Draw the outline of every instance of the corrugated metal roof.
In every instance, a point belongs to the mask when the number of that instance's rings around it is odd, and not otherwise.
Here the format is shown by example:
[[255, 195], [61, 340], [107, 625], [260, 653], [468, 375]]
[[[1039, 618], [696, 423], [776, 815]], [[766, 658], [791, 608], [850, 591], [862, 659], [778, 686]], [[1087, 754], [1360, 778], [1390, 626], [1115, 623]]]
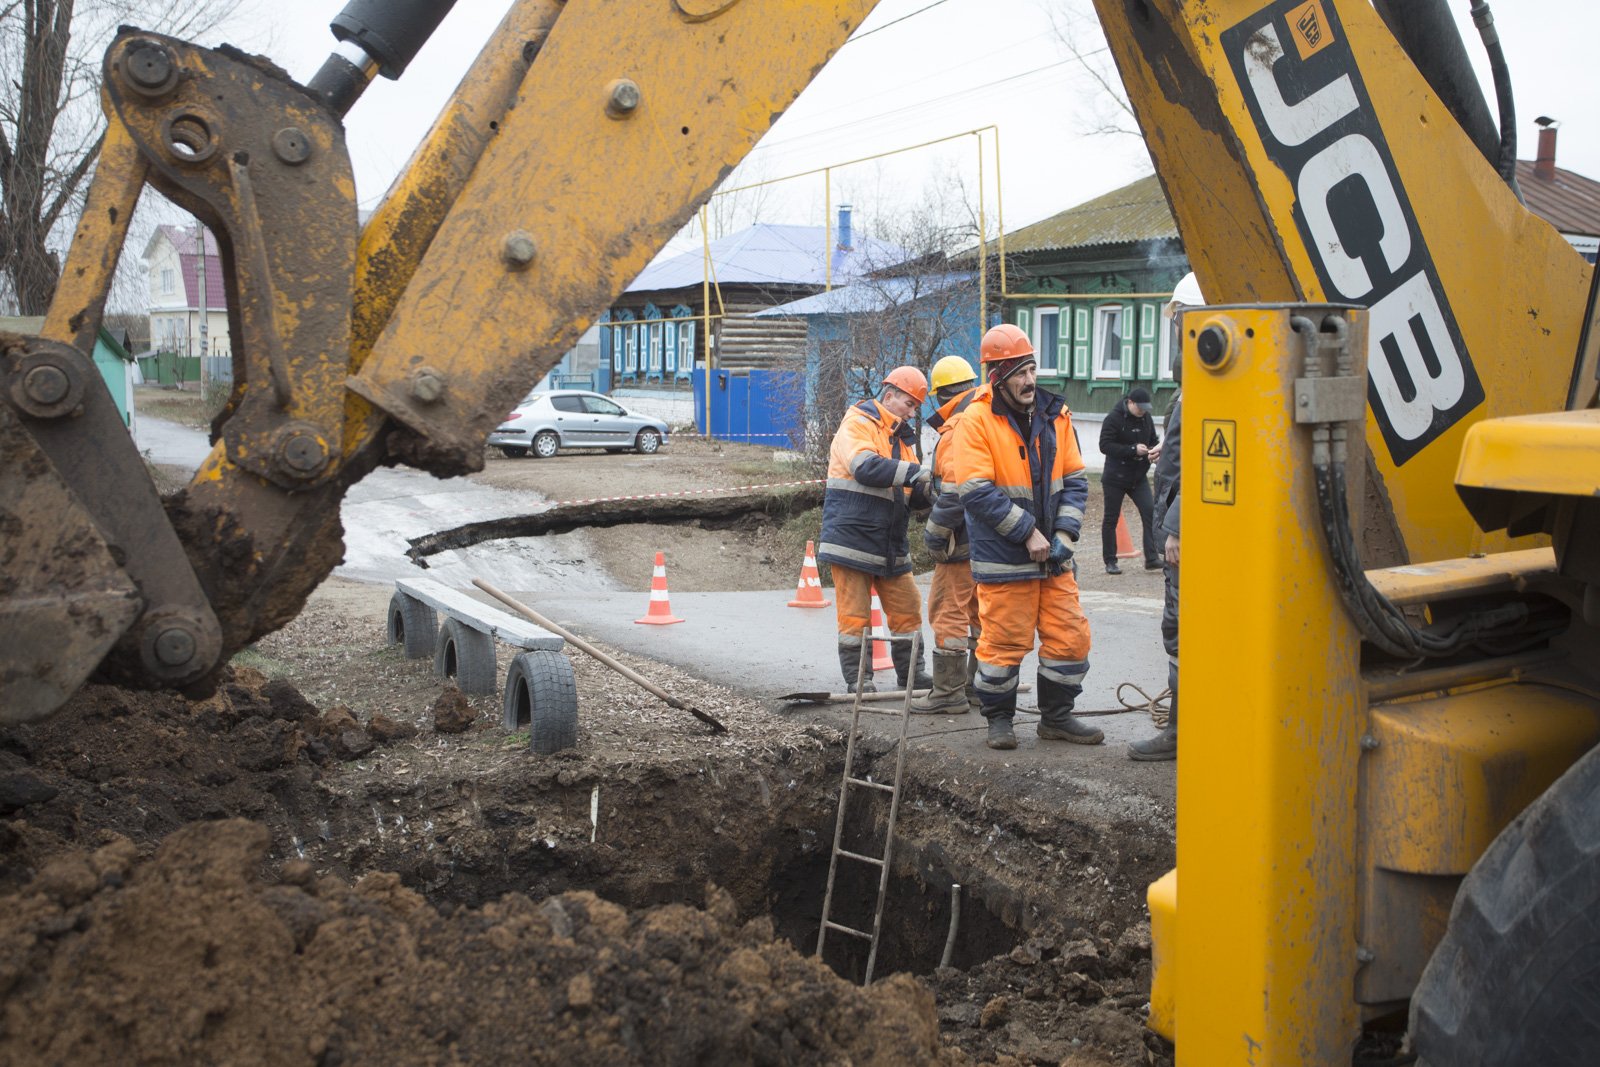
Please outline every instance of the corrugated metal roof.
[[1534, 162], [1518, 160], [1516, 166], [1516, 176], [1527, 205], [1533, 212], [1553, 225], [1559, 232], [1569, 234], [1600, 235], [1600, 183], [1556, 166], [1552, 180], [1536, 177]]
[[970, 281], [975, 277], [970, 272], [912, 278], [892, 277], [845, 286], [756, 312], [753, 317], [802, 317], [811, 315], [872, 313], [911, 302], [920, 297]]
[[[180, 258], [180, 271], [185, 289], [186, 307], [199, 308], [199, 296], [197, 263], [200, 247], [192, 228], [165, 224], [157, 228], [174, 247]], [[206, 310], [225, 310], [227, 306], [224, 275], [214, 235], [207, 229], [205, 233]]]
[[[823, 248], [828, 236], [823, 227], [773, 224], [757, 224], [710, 243], [714, 279], [718, 284], [789, 285], [824, 285], [828, 280]], [[700, 286], [704, 277], [704, 252], [696, 250], [649, 265], [626, 290], [631, 293], [681, 289]], [[905, 259], [905, 252], [888, 243], [858, 236], [851, 251], [833, 250], [832, 280], [853, 278], [867, 269], [881, 269]]]
[[1006, 254], [1178, 238], [1178, 231], [1157, 177], [1151, 175], [1053, 216], [1006, 234]]

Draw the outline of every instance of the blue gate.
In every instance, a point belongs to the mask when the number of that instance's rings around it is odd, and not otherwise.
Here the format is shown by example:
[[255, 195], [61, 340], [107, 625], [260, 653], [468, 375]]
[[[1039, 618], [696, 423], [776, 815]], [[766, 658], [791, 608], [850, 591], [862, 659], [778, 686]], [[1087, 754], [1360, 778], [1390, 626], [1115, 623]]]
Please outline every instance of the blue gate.
[[[803, 385], [797, 374], [740, 368], [712, 370], [709, 408], [710, 435], [719, 439], [782, 448], [796, 447], [802, 425], [804, 404]], [[707, 372], [697, 367], [693, 373], [696, 427], [703, 435], [707, 428]]]

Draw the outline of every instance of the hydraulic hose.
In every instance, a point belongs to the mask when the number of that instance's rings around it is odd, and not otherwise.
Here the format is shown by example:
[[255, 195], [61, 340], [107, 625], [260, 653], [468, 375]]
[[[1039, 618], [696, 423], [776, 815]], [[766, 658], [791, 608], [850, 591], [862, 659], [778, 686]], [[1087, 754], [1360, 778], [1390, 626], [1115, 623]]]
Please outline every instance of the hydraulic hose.
[[[1470, 648], [1504, 651], [1507, 647], [1523, 648], [1543, 642], [1563, 627], [1565, 621], [1551, 611], [1537, 611], [1524, 599], [1467, 613], [1447, 624], [1419, 629], [1367, 579], [1355, 541], [1348, 502], [1347, 425], [1341, 422], [1319, 422], [1312, 429], [1312, 470], [1320, 523], [1336, 588], [1363, 638], [1379, 650], [1397, 659], [1449, 658]], [[1305, 346], [1305, 374], [1309, 379], [1326, 376], [1347, 377], [1354, 373], [1347, 343], [1337, 344], [1337, 367], [1326, 368], [1317, 324], [1302, 316], [1294, 316], [1290, 324]], [[1343, 341], [1346, 325], [1340, 316], [1328, 316], [1337, 341]]]
[[1490, 64], [1499, 109], [1500, 149], [1497, 169], [1502, 179], [1516, 188], [1515, 175], [1517, 140], [1514, 101], [1510, 76], [1501, 44], [1487, 0], [1474, 0], [1471, 13], [1485, 47]]

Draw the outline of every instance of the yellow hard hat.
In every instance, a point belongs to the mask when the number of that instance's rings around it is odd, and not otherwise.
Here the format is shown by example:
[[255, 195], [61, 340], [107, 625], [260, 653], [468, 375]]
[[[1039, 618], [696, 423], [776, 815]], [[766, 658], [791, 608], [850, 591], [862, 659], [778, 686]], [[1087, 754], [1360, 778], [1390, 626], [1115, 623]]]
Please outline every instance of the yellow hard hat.
[[939, 360], [933, 365], [930, 382], [931, 388], [936, 392], [947, 386], [976, 380], [976, 374], [967, 360], [961, 356], [949, 355]]

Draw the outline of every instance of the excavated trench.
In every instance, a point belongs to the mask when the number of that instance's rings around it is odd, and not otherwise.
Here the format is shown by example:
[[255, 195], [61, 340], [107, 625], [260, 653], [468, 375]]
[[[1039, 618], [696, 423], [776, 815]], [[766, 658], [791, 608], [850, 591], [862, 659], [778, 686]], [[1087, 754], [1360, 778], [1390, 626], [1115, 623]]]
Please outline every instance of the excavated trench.
[[[334, 806], [304, 833], [333, 850], [344, 842], [343, 857], [312, 856], [350, 870], [393, 870], [438, 908], [477, 908], [513, 891], [535, 898], [584, 889], [632, 910], [673, 903], [700, 906], [709, 882], [731, 893], [742, 918], [770, 917], [775, 933], [806, 955], [815, 950], [827, 884], [841, 770], [838, 750], [791, 754], [769, 766], [733, 768], [709, 764], [681, 773], [654, 767], [598, 773], [591, 766], [523, 780], [467, 781], [390, 793], [374, 788]], [[970, 798], [921, 783], [912, 771], [901, 805], [874, 974], [930, 974], [939, 967], [950, 930], [953, 883], [962, 886], [950, 966], [964, 970], [1010, 952], [1043, 925], [1065, 932], [1097, 930], [1109, 941], [1143, 920], [1137, 893], [1111, 892], [1109, 886], [1142, 888], [1165, 859], [1144, 857], [1124, 872], [1093, 867], [1110, 854], [1098, 834], [1065, 820], [1053, 821], [1045, 840], [993, 810], [976, 822]], [[840, 857], [830, 918], [858, 930], [870, 930], [881, 877], [876, 866]], [[863, 855], [882, 855], [889, 802], [887, 793], [853, 789], [841, 847]], [[861, 982], [869, 949], [864, 941], [830, 930], [824, 959], [841, 977]], [[892, 751], [879, 750], [865, 775], [893, 773]], [[1093, 878], [1058, 877], [1077, 863], [1088, 865]]]
[[[835, 825], [844, 747], [830, 730], [727, 753], [533, 756], [517, 738], [476, 731], [466, 743], [427, 742], [341, 766], [332, 753], [359, 740], [287, 685], [231, 683], [208, 705], [96, 686], [52, 720], [0, 733], [0, 987], [37, 1026], [0, 1031], [0, 1060], [220, 1060], [259, 1046], [264, 1025], [293, 1044], [282, 1018], [310, 1028], [317, 1062], [429, 1062], [459, 1041], [483, 1062], [507, 1060], [530, 1041], [551, 1053], [543, 1062], [867, 1062], [870, 1042], [888, 1040], [904, 1062], [934, 1062], [929, 1037], [984, 1063], [1003, 1053], [1036, 1063], [1061, 1063], [1087, 1044], [1108, 1064], [1169, 1064], [1168, 1053], [1142, 1026], [1150, 979], [1143, 888], [1171, 864], [1171, 841], [1144, 823], [1115, 824], [1080, 787], [914, 748], [908, 759], [873, 986], [856, 994], [825, 989], [773, 940], [814, 952]], [[870, 927], [879, 871], [841, 858], [832, 917], [856, 928]], [[867, 790], [853, 795], [843, 847], [867, 855], [881, 854], [887, 797]], [[849, 983], [863, 980], [866, 946], [831, 932], [824, 960]], [[858, 742], [856, 774], [881, 780], [894, 769], [893, 745], [870, 737]], [[951, 968], [938, 967], [949, 929], [951, 883], [963, 886]], [[199, 999], [209, 1007], [142, 1030], [136, 1023]], [[896, 971], [921, 975], [932, 993], [898, 979]], [[810, 1060], [793, 1041], [837, 1056]], [[106, 1028], [106, 1010], [128, 1025]]]

